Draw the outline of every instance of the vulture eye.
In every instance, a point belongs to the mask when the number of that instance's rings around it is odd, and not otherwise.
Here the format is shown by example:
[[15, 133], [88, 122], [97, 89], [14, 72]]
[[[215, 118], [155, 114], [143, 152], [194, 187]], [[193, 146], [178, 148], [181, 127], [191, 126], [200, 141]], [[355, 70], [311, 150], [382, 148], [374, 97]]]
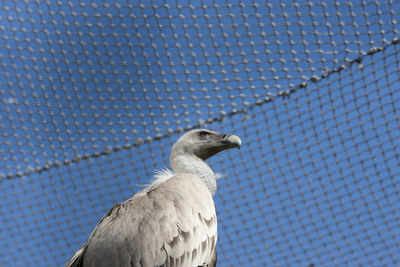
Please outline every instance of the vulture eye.
[[201, 131], [199, 134], [201, 138], [204, 138], [208, 136], [209, 134], [209, 133], [205, 131]]

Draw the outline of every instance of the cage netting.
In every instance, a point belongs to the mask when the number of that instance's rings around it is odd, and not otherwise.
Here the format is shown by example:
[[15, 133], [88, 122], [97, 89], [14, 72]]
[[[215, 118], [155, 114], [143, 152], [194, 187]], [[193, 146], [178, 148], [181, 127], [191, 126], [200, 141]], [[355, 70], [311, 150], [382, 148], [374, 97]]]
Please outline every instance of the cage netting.
[[239, 135], [244, 142], [241, 151], [230, 151], [212, 158], [209, 163], [220, 176], [215, 200], [218, 217], [218, 266], [398, 266], [400, 262], [400, 33], [400, 2], [395, 0], [335, 1], [270, 1], [248, 0], [219, 1], [211, 0], [92, 1], [6, 0], [0, 6], [0, 198], [0, 266], [62, 266], [85, 241], [99, 220], [113, 205], [129, 198], [152, 178], [154, 170], [168, 166], [170, 147], [183, 132], [197, 127]]

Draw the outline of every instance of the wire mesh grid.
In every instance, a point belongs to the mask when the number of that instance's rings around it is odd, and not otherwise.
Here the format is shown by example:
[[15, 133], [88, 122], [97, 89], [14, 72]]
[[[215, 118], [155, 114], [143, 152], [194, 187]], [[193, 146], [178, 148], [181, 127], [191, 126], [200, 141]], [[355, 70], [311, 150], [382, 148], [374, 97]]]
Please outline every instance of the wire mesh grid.
[[215, 200], [218, 216], [218, 265], [224, 266], [396, 266], [400, 262], [399, 163], [399, 123], [400, 93], [399, 18], [400, 2], [396, 1], [144, 1], [109, 3], [98, 1], [9, 1], [0, 5], [0, 135], [0, 189], [2, 193], [0, 236], [0, 266], [62, 266], [86, 239], [97, 222], [111, 206], [130, 197], [151, 179], [154, 170], [168, 165], [170, 147], [184, 131], [200, 127], [239, 135], [245, 143], [240, 152], [230, 151], [212, 158], [209, 163], [221, 175]]

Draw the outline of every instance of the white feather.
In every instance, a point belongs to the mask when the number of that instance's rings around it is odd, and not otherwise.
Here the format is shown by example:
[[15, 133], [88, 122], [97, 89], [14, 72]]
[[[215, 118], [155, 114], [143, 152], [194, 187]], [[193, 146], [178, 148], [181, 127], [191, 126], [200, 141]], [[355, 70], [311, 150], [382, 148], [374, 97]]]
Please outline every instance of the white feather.
[[226, 175], [221, 173], [216, 172], [215, 175], [215, 179], [218, 180], [222, 178], [226, 178]]
[[154, 182], [153, 180], [149, 187], [150, 188], [154, 188], [158, 186], [169, 179], [174, 176], [174, 172], [166, 167], [165, 167], [160, 170], [155, 170], [154, 175]]

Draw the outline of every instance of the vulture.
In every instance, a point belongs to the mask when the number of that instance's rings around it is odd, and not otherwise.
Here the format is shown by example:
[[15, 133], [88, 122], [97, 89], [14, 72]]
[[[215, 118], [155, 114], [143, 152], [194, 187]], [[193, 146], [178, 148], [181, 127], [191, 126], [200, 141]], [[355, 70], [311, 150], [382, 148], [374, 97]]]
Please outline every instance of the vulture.
[[91, 234], [87, 241], [73, 256], [66, 264], [66, 267], [88, 266], [99, 267], [125, 266], [134, 267], [173, 266], [216, 266], [217, 218], [213, 198], [217, 188], [215, 174], [204, 160], [223, 150], [242, 146], [239, 136], [222, 134], [207, 129], [196, 129], [188, 132], [181, 136], [173, 146], [170, 156], [170, 163], [172, 171], [166, 170], [159, 172], [154, 182], [125, 202], [115, 205], [100, 221]]

